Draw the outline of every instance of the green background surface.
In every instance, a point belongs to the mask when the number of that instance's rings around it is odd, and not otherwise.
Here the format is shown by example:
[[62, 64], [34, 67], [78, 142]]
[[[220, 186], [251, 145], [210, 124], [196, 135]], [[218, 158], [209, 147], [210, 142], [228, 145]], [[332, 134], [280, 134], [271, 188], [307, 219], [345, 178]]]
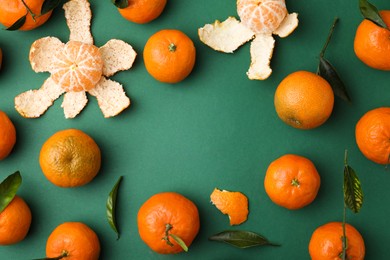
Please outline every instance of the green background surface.
[[[62, 8], [57, 8], [48, 22], [36, 30], [24, 32], [0, 30], [0, 45], [4, 52], [3, 68], [0, 74], [0, 108], [9, 115], [17, 130], [17, 143], [11, 155], [0, 163], [0, 179], [20, 169], [24, 182], [18, 192], [32, 208], [33, 220], [28, 237], [17, 245], [0, 247], [0, 259], [31, 259], [45, 256], [46, 239], [56, 226], [65, 221], [82, 221], [95, 230], [101, 241], [101, 259], [310, 259], [307, 247], [312, 233], [318, 226], [331, 221], [341, 221], [343, 209], [342, 179], [344, 150], [348, 148], [350, 165], [356, 170], [361, 180], [365, 198], [360, 214], [347, 213], [347, 221], [356, 227], [364, 237], [366, 245], [366, 259], [389, 259], [390, 171], [366, 159], [357, 148], [354, 135], [355, 124], [364, 113], [373, 108], [389, 105], [389, 73], [369, 68], [357, 59], [353, 51], [353, 41], [356, 28], [362, 19], [357, 0], [291, 0], [287, 2], [288, 11], [299, 13], [299, 26], [293, 34], [284, 39], [276, 38], [276, 46], [272, 62], [273, 74], [266, 81], [250, 81], [245, 74], [250, 62], [248, 43], [232, 54], [219, 53], [204, 45], [198, 38], [197, 29], [205, 24], [237, 15], [235, 0], [169, 0], [163, 14], [155, 21], [142, 25], [132, 23], [122, 18], [110, 1], [92, 1], [91, 6], [93, 14], [92, 31], [97, 47], [114, 38], [121, 39], [131, 44], [138, 54], [132, 70], [119, 73], [110, 78], [123, 84], [132, 102], [131, 106], [117, 117], [104, 119], [95, 99], [89, 95], [89, 103], [76, 119], [65, 119], [61, 107], [62, 97], [39, 119], [23, 119], [14, 108], [14, 97], [25, 90], [39, 88], [49, 74], [33, 72], [28, 60], [29, 49], [33, 41], [45, 36], [56, 36], [66, 43], [69, 35]], [[316, 71], [318, 56], [335, 16], [340, 18], [326, 56], [337, 69], [348, 89], [353, 101], [351, 105], [337, 98], [332, 116], [325, 124], [314, 130], [302, 131], [286, 125], [277, 117], [273, 103], [274, 91], [281, 80], [290, 73], [299, 70]], [[195, 201], [200, 213], [201, 228], [188, 253], [168, 256], [156, 254], [143, 243], [138, 235], [136, 218], [139, 207], [152, 195], [164, 191], [176, 191]], [[42, 174], [38, 161], [39, 152], [44, 141], [57, 131], [76, 127], [93, 137], [102, 150], [102, 167], [97, 177], [86, 186], [69, 189], [55, 187]], [[263, 182], [265, 172], [270, 162], [287, 153], [299, 154], [313, 160], [321, 176], [321, 188], [315, 201], [303, 209], [291, 211], [273, 204], [264, 191]], [[157, 82], [146, 71], [142, 57], [143, 47], [149, 37], [157, 31], [168, 28], [182, 30], [193, 40], [197, 50], [196, 65], [191, 75], [183, 82], [173, 85]], [[208, 200], [214, 187], [245, 193], [249, 199], [249, 219], [240, 226], [230, 227], [228, 217], [219, 212]], [[260, 247], [241, 250], [222, 243], [208, 241], [209, 236], [227, 229], [254, 231], [281, 245], [281, 247]], [[118, 240], [106, 221], [105, 202], [110, 191], [120, 175], [125, 176], [119, 191], [117, 218], [122, 237]], [[390, 9], [390, 2], [383, 0], [374, 0], [374, 4], [380, 9]]]

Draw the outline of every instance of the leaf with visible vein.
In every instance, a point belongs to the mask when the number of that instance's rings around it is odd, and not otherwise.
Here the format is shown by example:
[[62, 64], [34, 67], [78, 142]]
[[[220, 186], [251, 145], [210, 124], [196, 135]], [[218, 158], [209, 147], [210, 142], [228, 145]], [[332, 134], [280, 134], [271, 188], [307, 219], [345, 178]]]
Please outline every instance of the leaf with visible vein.
[[18, 189], [22, 182], [22, 178], [19, 171], [16, 172], [8, 176], [4, 181], [0, 183], [0, 212], [2, 212], [9, 204], [13, 199], [15, 196]]
[[45, 0], [42, 5], [41, 8], [40, 14], [43, 15], [51, 11], [55, 8], [61, 3], [64, 1], [62, 0]]
[[11, 27], [6, 28], [6, 30], [10, 31], [14, 31], [19, 29], [25, 24], [26, 20], [28, 14], [26, 13], [27, 14], [18, 19], [15, 23], [10, 26]]
[[360, 181], [354, 170], [348, 165], [344, 165], [344, 201], [346, 206], [355, 213], [359, 212], [363, 204], [363, 192], [362, 190]]
[[333, 90], [335, 95], [346, 101], [350, 103], [351, 99], [348, 93], [344, 84], [338, 74], [335, 68], [331, 65], [329, 61], [322, 57], [320, 57], [319, 70], [319, 75], [329, 82]]
[[224, 242], [233, 246], [240, 248], [247, 248], [257, 246], [269, 245], [272, 246], [278, 246], [280, 245], [276, 244], [270, 242], [264, 237], [256, 233], [249, 231], [241, 231], [238, 230], [234, 231], [224, 231], [220, 233], [214, 235], [209, 238], [209, 240], [213, 241]]
[[367, 19], [373, 22], [379, 26], [384, 28], [388, 29], [387, 25], [386, 24], [383, 20], [379, 13], [378, 9], [376, 7], [366, 0], [359, 0], [359, 7], [361, 12], [365, 19]]
[[128, 5], [128, 0], [111, 0], [113, 4], [117, 7], [121, 9], [128, 7], [129, 3]]
[[106, 213], [108, 222], [111, 227], [115, 232], [117, 234], [117, 238], [118, 240], [120, 235], [119, 233], [116, 222], [116, 203], [119, 186], [123, 178], [123, 176], [120, 176], [118, 180], [109, 194], [106, 204]]

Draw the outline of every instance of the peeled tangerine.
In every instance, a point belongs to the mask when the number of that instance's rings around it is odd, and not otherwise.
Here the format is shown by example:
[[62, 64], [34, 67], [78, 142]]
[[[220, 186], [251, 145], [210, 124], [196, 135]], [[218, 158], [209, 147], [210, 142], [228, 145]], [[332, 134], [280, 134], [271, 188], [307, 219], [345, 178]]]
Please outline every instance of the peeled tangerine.
[[224, 214], [229, 215], [230, 225], [238, 225], [246, 221], [248, 213], [249, 213], [248, 208], [248, 200], [246, 196], [240, 192], [232, 192], [215, 188], [210, 196], [211, 202]]
[[212, 24], [207, 24], [203, 27], [198, 29], [198, 33], [201, 41], [213, 49], [219, 51], [227, 53], [232, 53], [239, 47], [245, 43], [252, 40], [250, 48], [251, 62], [247, 75], [249, 79], [263, 80], [268, 78], [271, 74], [270, 62], [272, 57], [275, 41], [272, 35], [275, 34], [282, 38], [286, 37], [292, 33], [298, 25], [298, 14], [294, 13], [288, 14], [286, 7], [285, 0], [237, 0], [237, 12], [241, 21], [233, 17], [228, 17], [225, 21], [221, 22], [217, 20]]

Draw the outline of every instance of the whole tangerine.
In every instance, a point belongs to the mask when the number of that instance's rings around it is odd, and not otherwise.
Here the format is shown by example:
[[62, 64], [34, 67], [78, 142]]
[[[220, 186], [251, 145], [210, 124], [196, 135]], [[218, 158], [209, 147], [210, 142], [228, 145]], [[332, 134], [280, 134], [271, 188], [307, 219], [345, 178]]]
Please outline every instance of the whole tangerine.
[[16, 142], [16, 130], [14, 125], [10, 119], [5, 112], [1, 111], [0, 112], [0, 160], [2, 160], [6, 158], [11, 152]]
[[366, 65], [375, 69], [382, 70], [390, 70], [390, 30], [388, 29], [390, 26], [390, 10], [384, 10], [379, 12], [380, 15], [388, 28], [383, 28], [377, 25], [371, 21], [364, 19], [359, 25], [356, 31], [354, 42], [354, 51], [357, 57]]
[[142, 24], [148, 23], [154, 20], [160, 16], [166, 6], [167, 0], [130, 0], [127, 7], [123, 8], [118, 8], [119, 13], [126, 19], [130, 21], [135, 23]]

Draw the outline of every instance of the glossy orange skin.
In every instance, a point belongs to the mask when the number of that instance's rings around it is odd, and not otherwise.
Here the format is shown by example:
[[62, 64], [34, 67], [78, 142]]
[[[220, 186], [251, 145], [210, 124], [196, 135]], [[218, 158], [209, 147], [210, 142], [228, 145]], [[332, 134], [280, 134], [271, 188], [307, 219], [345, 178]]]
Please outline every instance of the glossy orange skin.
[[67, 252], [68, 256], [67, 256], [62, 259], [71, 260], [98, 260], [100, 253], [100, 244], [99, 239], [95, 232], [89, 227], [83, 223], [79, 222], [66, 222], [61, 224], [54, 229], [48, 238], [46, 245], [46, 255], [48, 258], [52, 258], [60, 256], [63, 252]]
[[[368, 66], [380, 70], [390, 70], [390, 30], [381, 27], [366, 19], [364, 19], [360, 24], [357, 29], [355, 36], [354, 43], [354, 50], [357, 57], [364, 63]], [[383, 20], [388, 27], [390, 27], [390, 10], [386, 10], [379, 12]]]
[[286, 154], [273, 161], [269, 166], [266, 172], [264, 183], [265, 191], [273, 202], [278, 205], [291, 210], [299, 209], [310, 204], [316, 198], [320, 185], [320, 177], [313, 163], [308, 159], [298, 155]]
[[282, 121], [295, 128], [302, 129], [312, 129], [318, 127], [326, 122], [332, 113], [334, 104], [334, 94], [332, 88], [326, 80], [319, 76], [311, 72], [305, 71], [298, 71], [288, 75], [288, 76], [283, 79], [276, 89], [274, 97], [274, 104], [277, 114]]
[[8, 205], [0, 214], [0, 245], [8, 245], [15, 244], [21, 241], [25, 238], [28, 233], [31, 224], [32, 216], [29, 206], [26, 203], [21, 197], [15, 195], [14, 199]]
[[84, 185], [90, 182], [99, 172], [101, 164], [101, 153], [99, 148], [95, 141], [87, 134], [77, 129], [69, 129], [65, 130], [59, 131], [46, 140], [42, 147], [40, 152], [39, 161], [42, 171], [48, 180], [54, 184], [61, 187], [75, 187]]
[[[339, 260], [342, 253], [342, 239], [343, 235], [342, 224], [341, 222], [331, 222], [317, 228], [313, 233], [310, 240], [309, 245], [309, 253], [312, 260]], [[346, 229], [347, 245], [346, 255], [348, 260], [363, 260], [365, 255], [365, 246], [363, 238], [359, 232], [351, 225], [346, 223], [345, 228]]]
[[196, 49], [191, 39], [181, 31], [177, 30], [161, 30], [150, 37], [147, 42], [144, 48], [143, 55], [145, 66], [150, 75], [152, 75], [156, 80], [167, 83], [176, 83], [185, 79], [191, 72], [195, 64], [196, 54]]
[[369, 111], [361, 117], [356, 125], [355, 132], [355, 136], [358, 147], [365, 157], [372, 161], [376, 163], [385, 165], [389, 164], [390, 160], [390, 107], [381, 107]]
[[124, 8], [118, 8], [119, 13], [126, 19], [130, 21], [135, 23], [142, 24], [148, 23], [154, 20], [160, 16], [166, 6], [167, 0], [129, 0], [128, 7]]
[[[0, 23], [7, 27], [7, 28], [14, 24], [17, 20], [26, 15], [27, 11], [26, 7], [23, 4], [21, 0], [0, 0]], [[47, 13], [42, 16], [39, 15], [41, 10], [42, 5], [45, 0], [24, 0], [25, 3], [36, 16], [34, 20], [30, 14], [27, 15], [26, 20], [23, 26], [19, 30], [25, 31], [34, 29], [40, 26], [46, 22], [50, 18], [52, 11]]]
[[1, 111], [0, 112], [0, 160], [2, 160], [6, 158], [11, 152], [16, 142], [16, 130], [14, 125], [10, 119], [5, 112]]
[[200, 226], [199, 214], [196, 205], [191, 201], [179, 193], [171, 192], [165, 192], [156, 194], [151, 197], [140, 207], [137, 218], [139, 235], [144, 242], [154, 251], [161, 254], [174, 254], [184, 251], [171, 237], [170, 240], [173, 244], [173, 246], [168, 245], [166, 241], [162, 239], [166, 236], [166, 225], [169, 224], [173, 227], [168, 233], [179, 236], [185, 243], [189, 247], [198, 233]]

